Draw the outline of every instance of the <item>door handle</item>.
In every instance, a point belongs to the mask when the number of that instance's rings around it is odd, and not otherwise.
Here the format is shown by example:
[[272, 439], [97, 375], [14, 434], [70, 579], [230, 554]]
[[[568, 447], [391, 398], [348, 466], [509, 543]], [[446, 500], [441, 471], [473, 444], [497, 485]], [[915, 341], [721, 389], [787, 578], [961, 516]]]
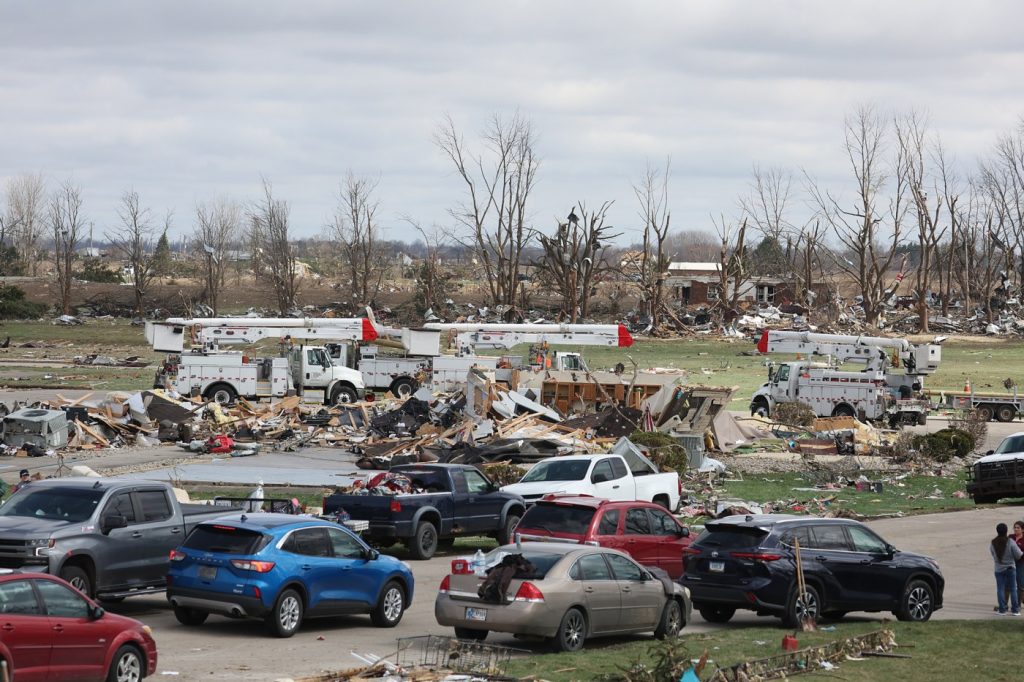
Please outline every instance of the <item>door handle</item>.
[[817, 555], [819, 556], [815, 556], [815, 560], [819, 561], [820, 562], [827, 562], [828, 558], [825, 556]]
[[351, 570], [352, 567], [348, 565], [346, 565], [341, 567], [343, 571], [347, 571]]
[[631, 588], [627, 586], [625, 586], [621, 588], [621, 591], [626, 593], [631, 592]]
[[304, 570], [310, 570], [312, 567], [313, 566], [308, 564], [304, 564], [300, 567]]
[[131, 534], [132, 539], [133, 538], [141, 538], [143, 534], [138, 531], [136, 531]]
[[173, 528], [169, 531], [173, 534], [179, 534], [181, 531], [181, 529], [176, 527], [174, 528]]
[[10, 623], [4, 623], [0, 628], [1, 629], [5, 631], [12, 631], [16, 628]]
[[[585, 587], [585, 592], [588, 593], [592, 593], [595, 591], [593, 587], [588, 587]], [[9, 626], [5, 626], [6, 629]]]
[[63, 632], [64, 629], [62, 624], [59, 623], [53, 626], [53, 630], [59, 632]]
[[619, 485], [615, 485], [611, 487], [614, 489], [619, 489], [620, 486]]

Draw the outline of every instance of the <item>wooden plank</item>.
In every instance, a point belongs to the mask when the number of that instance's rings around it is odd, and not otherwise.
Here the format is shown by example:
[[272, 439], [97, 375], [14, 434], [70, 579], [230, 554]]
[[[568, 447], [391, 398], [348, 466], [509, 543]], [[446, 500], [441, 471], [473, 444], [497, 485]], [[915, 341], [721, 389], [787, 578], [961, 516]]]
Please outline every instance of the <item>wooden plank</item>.
[[107, 439], [84, 423], [76, 419], [75, 422], [89, 435], [105, 447], [109, 447], [109, 442]]

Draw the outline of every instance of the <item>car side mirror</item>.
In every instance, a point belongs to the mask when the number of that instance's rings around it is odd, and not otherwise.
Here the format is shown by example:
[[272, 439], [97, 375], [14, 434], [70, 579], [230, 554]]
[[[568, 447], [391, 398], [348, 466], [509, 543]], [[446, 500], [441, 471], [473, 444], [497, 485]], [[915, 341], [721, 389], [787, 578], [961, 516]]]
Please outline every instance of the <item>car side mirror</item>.
[[364, 554], [365, 559], [368, 561], [372, 561], [377, 560], [380, 556], [380, 552], [375, 549], [368, 549]]
[[114, 529], [123, 528], [127, 527], [127, 520], [123, 515], [113, 514], [108, 514], [103, 517], [101, 523], [101, 530], [105, 535]]
[[985, 456], [994, 454], [994, 450], [989, 449], [985, 454], [987, 455]]
[[690, 534], [690, 529], [687, 527], [681, 527], [678, 532], [679, 536], [682, 537], [689, 537], [691, 533]]
[[103, 616], [105, 612], [103, 608], [97, 605], [90, 605], [88, 613], [89, 620], [98, 620]]
[[886, 555], [888, 558], [892, 558], [896, 552], [896, 547], [888, 543], [885, 545]]

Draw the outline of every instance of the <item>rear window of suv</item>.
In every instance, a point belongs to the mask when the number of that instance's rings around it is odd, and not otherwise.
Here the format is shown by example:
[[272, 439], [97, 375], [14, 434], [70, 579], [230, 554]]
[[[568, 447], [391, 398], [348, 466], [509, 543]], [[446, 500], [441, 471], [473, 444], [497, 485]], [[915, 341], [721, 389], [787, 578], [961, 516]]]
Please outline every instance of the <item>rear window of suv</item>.
[[565, 505], [538, 503], [528, 510], [519, 523], [518, 527], [526, 531], [530, 529], [543, 530], [551, 532], [568, 533], [582, 535], [586, 533], [594, 516], [595, 509], [590, 507], [576, 507]]
[[215, 525], [200, 525], [195, 527], [183, 543], [183, 547], [199, 551], [243, 555], [253, 554], [259, 551], [269, 542], [270, 537], [259, 532], [227, 526]]
[[711, 547], [723, 549], [736, 549], [757, 547], [767, 535], [764, 530], [752, 528], [730, 528], [726, 529], [714, 528], [707, 528], [693, 543], [702, 547]]

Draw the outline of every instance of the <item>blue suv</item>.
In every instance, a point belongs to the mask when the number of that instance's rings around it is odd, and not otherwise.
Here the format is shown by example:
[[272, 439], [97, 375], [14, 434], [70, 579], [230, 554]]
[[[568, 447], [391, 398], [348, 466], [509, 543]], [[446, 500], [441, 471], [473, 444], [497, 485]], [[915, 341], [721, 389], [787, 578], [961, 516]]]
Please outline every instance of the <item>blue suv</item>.
[[375, 627], [395, 627], [413, 598], [414, 577], [405, 563], [371, 549], [351, 531], [335, 523], [283, 514], [260, 513], [225, 516], [196, 526], [180, 547], [171, 553], [167, 582], [167, 597], [180, 624], [200, 626], [212, 612], [236, 618], [263, 618], [271, 634], [288, 638], [298, 630], [304, 618], [368, 612]]

